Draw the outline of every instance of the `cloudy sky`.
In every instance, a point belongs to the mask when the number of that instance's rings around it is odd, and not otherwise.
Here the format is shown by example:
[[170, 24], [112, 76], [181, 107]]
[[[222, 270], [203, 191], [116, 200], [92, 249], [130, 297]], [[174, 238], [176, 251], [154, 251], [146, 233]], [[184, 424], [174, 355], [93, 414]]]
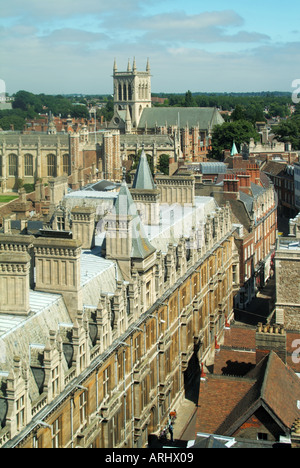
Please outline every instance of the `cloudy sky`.
[[184, 92], [188, 90], [205, 92], [270, 91], [292, 91], [292, 82], [300, 78], [300, 3], [295, 0], [210, 0], [115, 0], [9, 0], [2, 9], [0, 21], [0, 79], [6, 84], [6, 91], [10, 94], [22, 89], [36, 93], [54, 94], [65, 93], [104, 94], [112, 93], [112, 70], [115, 57], [119, 71], [126, 70], [128, 59], [136, 58], [137, 70], [144, 71], [149, 56], [152, 76], [152, 92]]

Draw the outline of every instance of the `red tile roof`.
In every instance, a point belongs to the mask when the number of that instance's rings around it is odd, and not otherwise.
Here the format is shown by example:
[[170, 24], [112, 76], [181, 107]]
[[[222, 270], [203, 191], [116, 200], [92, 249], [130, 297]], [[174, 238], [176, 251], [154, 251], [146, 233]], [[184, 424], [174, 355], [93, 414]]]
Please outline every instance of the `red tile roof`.
[[224, 341], [219, 352], [215, 353], [214, 374], [207, 374], [205, 381], [201, 381], [200, 386], [197, 416], [196, 421], [196, 432], [203, 432], [230, 436], [234, 434], [255, 412], [259, 407], [263, 407], [284, 431], [288, 430], [296, 419], [300, 417], [300, 411], [296, 403], [300, 400], [300, 380], [295, 373], [300, 371], [300, 363], [296, 364], [292, 358], [292, 351], [299, 349], [299, 362], [300, 360], [300, 341], [295, 349], [295, 340], [300, 340], [300, 333], [294, 332], [287, 332], [287, 364], [284, 363], [276, 353], [272, 351], [257, 364], [255, 340], [256, 328], [237, 325], [232, 325], [224, 334]]

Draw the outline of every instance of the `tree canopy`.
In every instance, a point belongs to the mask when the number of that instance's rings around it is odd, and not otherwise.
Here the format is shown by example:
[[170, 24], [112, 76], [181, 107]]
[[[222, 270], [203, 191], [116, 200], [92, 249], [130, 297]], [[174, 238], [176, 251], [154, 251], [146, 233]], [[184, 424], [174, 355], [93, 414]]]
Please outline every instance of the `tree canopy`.
[[212, 137], [212, 148], [209, 156], [218, 160], [222, 160], [224, 150], [231, 150], [234, 141], [238, 146], [244, 143], [249, 143], [252, 137], [255, 141], [259, 141], [260, 137], [258, 133], [255, 129], [253, 124], [246, 120], [241, 120], [230, 122], [225, 122], [224, 124], [215, 126], [213, 130]]
[[279, 123], [277, 126], [273, 127], [273, 131], [279, 141], [287, 143], [290, 142], [294, 150], [300, 150], [300, 108], [298, 108], [295, 113], [292, 117]]

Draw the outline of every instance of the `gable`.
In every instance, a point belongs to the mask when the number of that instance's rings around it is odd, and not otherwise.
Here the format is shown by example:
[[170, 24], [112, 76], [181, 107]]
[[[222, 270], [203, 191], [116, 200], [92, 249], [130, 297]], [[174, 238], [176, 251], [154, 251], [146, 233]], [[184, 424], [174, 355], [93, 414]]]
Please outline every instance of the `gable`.
[[236, 431], [231, 434], [232, 436], [241, 438], [252, 439], [256, 439], [263, 438], [265, 435], [265, 440], [270, 440], [274, 441], [279, 440], [280, 435], [285, 435], [285, 428], [278, 422], [274, 416], [268, 409], [262, 404], [256, 408], [255, 412], [250, 415], [240, 426]]

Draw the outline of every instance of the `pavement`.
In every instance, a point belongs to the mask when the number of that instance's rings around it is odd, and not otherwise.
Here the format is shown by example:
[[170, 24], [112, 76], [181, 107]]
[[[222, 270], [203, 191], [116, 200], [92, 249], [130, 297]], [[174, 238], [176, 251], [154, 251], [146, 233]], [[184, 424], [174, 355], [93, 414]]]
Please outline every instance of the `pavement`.
[[265, 286], [259, 291], [254, 299], [243, 310], [235, 308], [235, 321], [250, 325], [257, 325], [258, 322], [266, 323], [270, 319], [270, 315], [274, 309], [275, 301], [275, 277], [269, 279]]
[[157, 434], [152, 434], [149, 438], [148, 448], [150, 449], [154, 448], [171, 447], [186, 448], [188, 440], [194, 440], [195, 436], [192, 423], [197, 409], [196, 403], [188, 398], [184, 398], [180, 404], [181, 405], [177, 405], [176, 410], [177, 414], [176, 419], [173, 425], [173, 444], [169, 433], [167, 433], [167, 438], [162, 440], [159, 439]]

